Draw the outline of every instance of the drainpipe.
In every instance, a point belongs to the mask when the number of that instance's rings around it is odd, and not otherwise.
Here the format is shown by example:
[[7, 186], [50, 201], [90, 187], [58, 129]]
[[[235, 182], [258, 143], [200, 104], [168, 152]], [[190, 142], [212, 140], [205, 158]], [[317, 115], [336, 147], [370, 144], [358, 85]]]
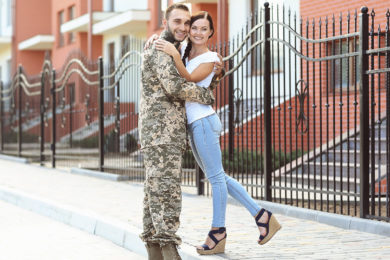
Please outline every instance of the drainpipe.
[[12, 14], [12, 26], [11, 24], [12, 30], [12, 41], [11, 45], [12, 51], [11, 49], [12, 54], [11, 63], [11, 72], [8, 72], [11, 80], [13, 79], [13, 76], [16, 72], [16, 65], [17, 59], [16, 55], [17, 53], [16, 34], [17, 30], [16, 17], [16, 1], [18, 0], [13, 0], [11, 4], [11, 10], [10, 10]]
[[218, 28], [217, 39], [218, 43], [221, 43], [225, 41], [225, 28], [222, 26], [225, 22], [225, 17], [227, 8], [226, 7], [226, 0], [218, 0], [217, 12], [218, 16]]

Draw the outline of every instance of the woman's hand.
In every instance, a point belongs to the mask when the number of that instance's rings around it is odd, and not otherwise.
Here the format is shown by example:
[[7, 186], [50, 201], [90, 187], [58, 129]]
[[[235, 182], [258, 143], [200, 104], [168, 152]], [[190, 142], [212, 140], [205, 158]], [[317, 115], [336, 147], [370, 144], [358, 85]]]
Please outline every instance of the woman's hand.
[[179, 58], [180, 60], [180, 54], [174, 45], [171, 43], [162, 39], [157, 39], [159, 40], [155, 41], [155, 46], [157, 50], [163, 51], [168, 54], [174, 58]]
[[144, 50], [148, 49], [153, 43], [155, 41], [159, 38], [159, 35], [155, 34], [153, 34], [146, 42], [144, 46]]

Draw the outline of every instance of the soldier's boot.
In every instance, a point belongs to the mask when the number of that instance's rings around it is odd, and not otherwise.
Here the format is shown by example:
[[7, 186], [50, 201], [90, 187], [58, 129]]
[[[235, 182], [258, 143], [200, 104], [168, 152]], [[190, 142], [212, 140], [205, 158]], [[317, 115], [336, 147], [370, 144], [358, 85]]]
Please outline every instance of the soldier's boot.
[[148, 255], [148, 260], [164, 260], [162, 253], [162, 250], [159, 244], [155, 243], [147, 243], [146, 246], [147, 251]]
[[166, 260], [181, 260], [181, 258], [177, 250], [177, 246], [175, 244], [171, 243], [162, 247], [162, 251], [163, 259]]

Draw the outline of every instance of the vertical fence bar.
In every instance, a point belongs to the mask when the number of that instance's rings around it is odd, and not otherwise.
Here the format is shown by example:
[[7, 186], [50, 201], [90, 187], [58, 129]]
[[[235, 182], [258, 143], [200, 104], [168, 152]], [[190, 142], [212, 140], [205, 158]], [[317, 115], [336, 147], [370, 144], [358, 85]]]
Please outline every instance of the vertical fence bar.
[[[390, 217], [390, 205], [389, 201], [390, 191], [390, 71], [386, 75], [386, 145], [386, 200], [386, 217]], [[390, 47], [390, 12], [388, 8], [386, 14], [387, 19], [386, 28], [386, 47]], [[386, 59], [386, 68], [390, 68], [390, 51], [385, 53]]]
[[359, 57], [361, 66], [359, 71], [360, 83], [359, 89], [360, 95], [360, 217], [363, 218], [367, 216], [369, 212], [369, 80], [367, 72], [368, 68], [368, 56], [366, 52], [368, 49], [368, 7], [362, 7], [360, 16], [359, 37]]
[[98, 117], [99, 127], [99, 171], [105, 171], [103, 170], [104, 162], [104, 94], [103, 89], [104, 85], [103, 76], [104, 72], [103, 67], [103, 61], [102, 57], [99, 57], [98, 63], [99, 69], [99, 86], [98, 95], [99, 105], [98, 109], [99, 113]]
[[40, 105], [40, 165], [43, 166], [44, 156], [44, 115], [45, 111], [44, 104], [45, 96], [44, 92], [45, 78], [45, 71], [43, 71], [41, 75], [41, 86]]
[[264, 71], [264, 145], [264, 168], [265, 190], [265, 200], [270, 201], [272, 200], [271, 184], [272, 178], [271, 174], [272, 172], [272, 149], [271, 145], [272, 140], [271, 117], [271, 64], [270, 55], [271, 57], [270, 48], [270, 23], [269, 25], [270, 17], [270, 11], [269, 4], [267, 1], [264, 5], [264, 38], [263, 36], [264, 42], [263, 67]]
[[0, 79], [0, 150], [2, 153], [4, 145], [3, 144], [3, 119], [4, 115], [3, 110], [3, 100], [2, 102], [3, 94], [2, 95], [3, 87], [3, 83]]
[[52, 70], [52, 86], [51, 90], [52, 98], [52, 141], [51, 145], [52, 155], [52, 168], [53, 168], [57, 167], [55, 166], [56, 162], [55, 163], [56, 149], [56, 91], [55, 93], [56, 85], [55, 81], [56, 75], [56, 71], [54, 70]]
[[17, 80], [18, 84], [18, 126], [18, 133], [17, 137], [18, 145], [18, 157], [21, 157], [22, 147], [22, 124], [21, 120], [22, 114], [21, 116], [22, 110], [22, 89], [20, 80], [22, 72], [22, 68], [21, 65], [19, 65], [18, 70]]
[[204, 195], [204, 174], [202, 170], [196, 162], [195, 164], [196, 174], [196, 178], [197, 194], [200, 195]]
[[[369, 190], [370, 194], [369, 197], [373, 198], [369, 201], [371, 210], [369, 212], [370, 215], [375, 215], [375, 148], [376, 150], [375, 143], [375, 109], [377, 105], [375, 102], [375, 74], [371, 74], [369, 77], [369, 81], [370, 83], [366, 86], [370, 85], [371, 89], [369, 90], [370, 108], [369, 128], [369, 136], [370, 134], [369, 140], [370, 146], [366, 147], [370, 149], [369, 172], [370, 170], [369, 177]], [[371, 19], [371, 24], [369, 32], [369, 36], [370, 38], [369, 43], [370, 43], [368, 48], [373, 49], [375, 48], [375, 30], [374, 25], [375, 13], [373, 9], [372, 9], [369, 16]], [[371, 54], [369, 57], [370, 63], [368, 70], [375, 70], [375, 55]]]
[[73, 146], [73, 137], [72, 139], [73, 133], [73, 109], [74, 103], [73, 105], [73, 100], [75, 100], [75, 86], [69, 88], [70, 99], [69, 110], [69, 145], [71, 149]]
[[116, 96], [115, 100], [116, 106], [116, 118], [115, 127], [117, 130], [116, 134], [115, 135], [115, 152], [119, 154], [120, 152], [120, 133], [121, 135], [120, 127], [121, 123], [120, 122], [121, 118], [120, 120], [120, 82], [118, 82], [116, 88]]
[[[229, 127], [228, 125], [229, 131], [228, 147], [229, 155], [229, 161], [233, 161], [234, 147], [234, 133], [235, 135], [234, 126], [234, 77], [232, 72], [229, 76], [228, 83], [228, 93], [229, 101], [228, 99], [229, 105], [228, 119]], [[234, 67], [233, 60], [234, 59], [230, 59], [229, 62], [229, 70], [233, 68]]]

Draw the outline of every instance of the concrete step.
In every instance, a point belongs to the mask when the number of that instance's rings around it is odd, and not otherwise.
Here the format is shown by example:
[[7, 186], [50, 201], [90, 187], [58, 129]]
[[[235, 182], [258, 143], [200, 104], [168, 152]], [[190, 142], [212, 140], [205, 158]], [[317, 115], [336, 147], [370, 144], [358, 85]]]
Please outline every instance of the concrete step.
[[338, 177], [334, 178], [333, 176], [324, 174], [321, 177], [320, 173], [315, 176], [312, 174], [308, 176], [307, 175], [303, 175], [294, 173], [281, 178], [281, 182], [287, 184], [284, 186], [291, 187], [295, 187], [298, 185], [302, 185], [308, 189], [315, 189], [333, 191], [348, 191], [352, 193], [360, 193], [360, 182], [359, 178], [350, 178], [348, 182], [348, 178], [342, 178]]
[[[378, 125], [376, 125], [374, 129], [375, 129], [375, 136], [377, 137], [379, 136], [384, 139], [386, 138], [387, 129], [386, 122], [382, 122], [380, 126]], [[390, 132], [390, 129], [389, 130]]]
[[[316, 174], [318, 175], [322, 174], [326, 176], [328, 173], [330, 176], [343, 177], [348, 177], [348, 176], [352, 177], [356, 175], [359, 179], [360, 169], [360, 163], [347, 163], [335, 162], [337, 163], [329, 162], [324, 162], [321, 164], [317, 162], [307, 162], [300, 166], [292, 172], [296, 172], [300, 175], [304, 174], [305, 175], [309, 174], [312, 175]], [[375, 165], [375, 170], [378, 170], [378, 165]], [[380, 174], [384, 174], [383, 172]]]
[[[333, 163], [334, 159], [336, 162], [355, 163], [360, 163], [360, 149], [356, 149], [344, 150], [337, 149], [335, 150], [331, 149], [330, 148], [328, 152], [324, 151], [322, 155], [317, 157], [315, 160], [318, 163], [320, 163], [322, 158], [322, 163], [326, 163], [328, 161]], [[382, 151], [376, 151], [375, 154], [375, 163], [378, 164], [386, 164], [387, 160], [386, 155], [387, 157], [387, 155], [386, 151], [380, 150]], [[370, 161], [371, 159], [371, 152], [370, 154]]]
[[[356, 143], [355, 140], [351, 138], [350, 140], [343, 142], [341, 146], [343, 150], [354, 149], [356, 146], [356, 149], [360, 149], [360, 137], [356, 137]], [[370, 148], [373, 142], [375, 147], [375, 151], [376, 150], [386, 151], [387, 142], [386, 138], [380, 138], [382, 139], [377, 138], [376, 137], [372, 143], [371, 139], [370, 142]]]

